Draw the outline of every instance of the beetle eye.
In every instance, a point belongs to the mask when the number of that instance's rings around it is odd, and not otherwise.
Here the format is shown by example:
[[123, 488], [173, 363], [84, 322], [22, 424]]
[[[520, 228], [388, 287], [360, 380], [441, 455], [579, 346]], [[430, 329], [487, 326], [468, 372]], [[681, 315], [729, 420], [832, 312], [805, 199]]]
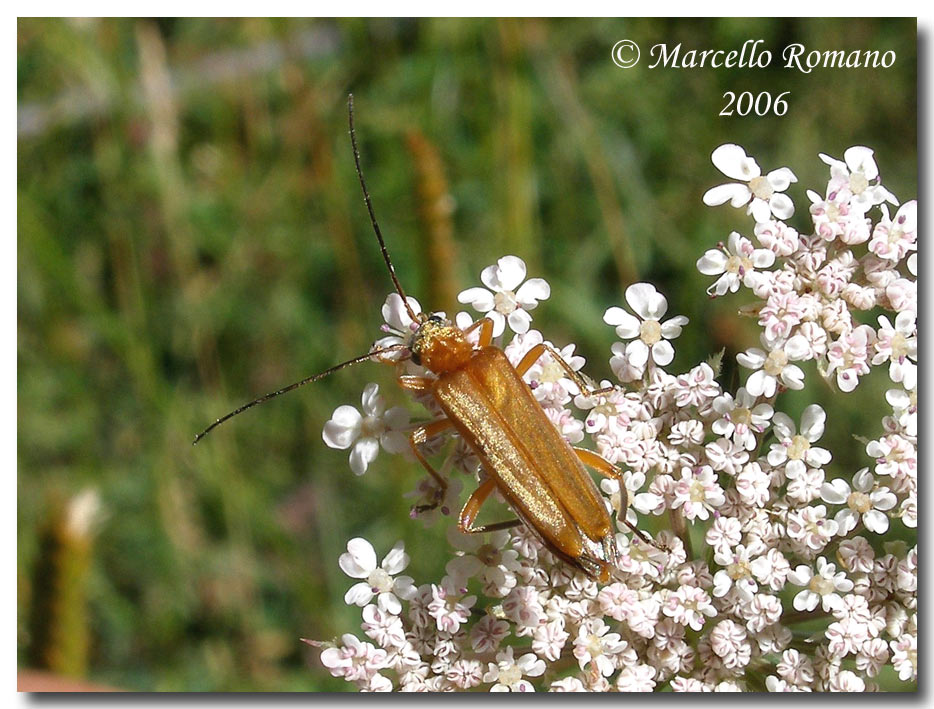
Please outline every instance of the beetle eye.
[[412, 350], [410, 357], [411, 361], [418, 366], [421, 366], [421, 359], [420, 354], [416, 351]]
[[439, 316], [435, 315], [431, 315], [428, 320], [434, 324], [443, 324], [443, 319]]

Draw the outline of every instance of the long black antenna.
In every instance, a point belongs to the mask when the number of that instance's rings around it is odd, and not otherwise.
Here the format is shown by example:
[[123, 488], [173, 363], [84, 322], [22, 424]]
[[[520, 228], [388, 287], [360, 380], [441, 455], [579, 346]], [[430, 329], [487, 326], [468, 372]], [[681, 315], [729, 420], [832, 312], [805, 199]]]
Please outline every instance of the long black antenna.
[[359, 356], [331, 367], [324, 371], [306, 378], [274, 392], [269, 393], [242, 406], [218, 419], [194, 438], [193, 445], [198, 443], [203, 437], [216, 427], [233, 417], [257, 405], [277, 396], [287, 393], [304, 385], [321, 379], [341, 369], [370, 359], [375, 356], [389, 352], [398, 351], [405, 348], [404, 343], [374, 350], [364, 355]]
[[413, 321], [417, 321], [418, 317], [408, 302], [406, 295], [397, 277], [376, 219], [361, 167], [360, 156], [357, 144], [354, 125], [353, 94], [348, 95], [348, 109], [350, 134], [357, 174], [360, 182], [369, 216], [383, 256], [393, 282], [395, 289], [402, 299], [405, 308]]

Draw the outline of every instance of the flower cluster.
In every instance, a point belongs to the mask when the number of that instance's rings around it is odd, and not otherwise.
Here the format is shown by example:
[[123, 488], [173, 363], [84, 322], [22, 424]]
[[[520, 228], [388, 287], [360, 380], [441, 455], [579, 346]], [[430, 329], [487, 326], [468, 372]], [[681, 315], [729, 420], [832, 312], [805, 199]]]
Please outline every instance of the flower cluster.
[[[794, 203], [783, 191], [798, 180], [788, 167], [766, 173], [737, 145], [714, 150], [713, 163], [737, 183], [716, 186], [703, 197], [706, 204], [745, 207], [754, 222], [748, 235], [735, 234], [697, 260], [699, 272], [713, 277], [711, 297], [742, 291], [754, 300], [741, 311], [755, 314], [761, 327], [761, 343], [736, 356], [748, 373], [736, 392], [725, 391], [711, 362], [671, 374], [675, 340], [689, 321], [683, 316], [667, 317], [668, 300], [647, 282], [627, 287], [624, 307], [610, 307], [603, 318], [621, 340], [612, 346], [610, 365], [620, 384], [602, 381], [600, 393], [586, 397], [566, 368], [546, 353], [524, 378], [555, 428], [574, 446], [584, 442], [625, 472], [621, 480], [601, 481], [607, 506], [622, 514], [617, 538], [621, 561], [602, 585], [562, 562], [525, 526], [469, 537], [456, 530], [459, 485], [453, 484], [431, 514], [447, 525], [452, 557], [441, 581], [417, 584], [401, 573], [409, 561], [398, 543], [380, 566], [370, 542], [352, 539], [339, 566], [358, 582], [347, 591], [346, 602], [362, 606], [362, 633], [322, 643], [321, 662], [333, 674], [366, 691], [755, 691], [873, 691], [882, 668], [889, 665], [907, 688], [917, 678], [917, 392], [916, 201], [901, 204], [882, 186], [871, 149], [851, 147], [840, 160], [821, 155], [831, 172], [824, 194], [809, 191], [809, 227], [801, 232], [784, 221], [794, 215]], [[867, 464], [859, 470], [844, 470], [822, 444], [828, 413], [815, 403], [793, 417], [782, 411], [783, 391], [803, 388], [806, 377], [824, 377], [844, 400], [874, 368], [891, 381], [876, 430], [862, 432]], [[511, 255], [483, 271], [484, 286], [463, 291], [458, 299], [494, 320], [497, 339], [513, 365], [544, 339], [527, 312], [551, 294], [546, 282], [526, 277], [525, 263]], [[374, 384], [364, 392], [363, 413], [341, 406], [324, 430], [331, 447], [352, 448], [351, 467], [360, 474], [382, 445], [390, 454], [405, 450], [399, 439], [413, 426], [399, 409], [386, 410]], [[483, 477], [482, 467], [463, 441], [452, 434], [429, 440], [424, 455], [444, 458], [437, 470], [463, 479]], [[403, 336], [412, 324], [399, 297], [390, 296], [384, 309], [389, 330]], [[438, 498], [437, 484], [427, 476], [414, 492], [416, 512]], [[572, 343], [553, 346], [574, 373], [586, 364]], [[650, 544], [631, 534], [623, 522], [659, 531]], [[440, 412], [428, 396], [415, 395], [434, 419]], [[472, 318], [463, 312], [455, 320], [463, 328]], [[502, 342], [507, 325], [515, 335]]]

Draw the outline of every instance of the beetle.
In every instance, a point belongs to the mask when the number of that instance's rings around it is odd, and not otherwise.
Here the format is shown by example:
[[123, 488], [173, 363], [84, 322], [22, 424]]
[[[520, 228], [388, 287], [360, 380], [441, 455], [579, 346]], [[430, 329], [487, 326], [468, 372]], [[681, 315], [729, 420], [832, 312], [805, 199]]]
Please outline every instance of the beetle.
[[[397, 277], [374, 212], [361, 167], [354, 126], [353, 95], [348, 98], [348, 119], [356, 171], [376, 238], [395, 289], [413, 322], [413, 330], [404, 343], [376, 349], [252, 401], [220, 418], [195, 437], [194, 444], [221, 423], [255, 405], [329, 375], [345, 367], [373, 359], [396, 365], [407, 358], [435, 376], [401, 374], [396, 378], [402, 389], [432, 396], [445, 417], [417, 426], [409, 436], [409, 446], [417, 459], [439, 486], [434, 503], [418, 507], [419, 511], [438, 507], [448, 483], [426, 458], [419, 447], [437, 435], [453, 429], [480, 460], [486, 475], [462, 508], [458, 520], [459, 530], [471, 535], [525, 524], [550, 552], [592, 578], [606, 583], [620, 558], [613, 521], [605, 503], [585, 465], [607, 477], [620, 480], [621, 502], [618, 517], [646, 542], [655, 545], [651, 539], [624, 518], [629, 502], [620, 469], [593, 451], [571, 446], [552, 424], [522, 377], [546, 352], [567, 372], [585, 396], [593, 396], [613, 389], [591, 389], [548, 343], [536, 344], [514, 367], [502, 349], [493, 344], [493, 321], [485, 317], [463, 329], [437, 315], [414, 312]], [[516, 514], [516, 519], [478, 526], [474, 523], [485, 500], [497, 490]], [[479, 329], [475, 344], [467, 336]]]

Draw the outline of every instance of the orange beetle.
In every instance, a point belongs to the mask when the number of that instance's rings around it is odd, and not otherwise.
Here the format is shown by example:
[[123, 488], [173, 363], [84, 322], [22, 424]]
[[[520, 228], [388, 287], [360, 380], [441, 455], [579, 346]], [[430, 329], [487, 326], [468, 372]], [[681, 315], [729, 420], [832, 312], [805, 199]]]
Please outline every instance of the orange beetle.
[[[525, 524], [554, 555], [604, 583], [619, 560], [614, 524], [602, 495], [583, 465], [590, 466], [602, 475], [620, 480], [621, 503], [618, 517], [651, 545], [652, 541], [624, 519], [628, 503], [621, 470], [593, 451], [572, 447], [549, 420], [521, 376], [547, 351], [578, 385], [584, 395], [591, 396], [608, 390], [590, 390], [582, 378], [548, 344], [536, 344], [514, 368], [501, 348], [492, 345], [493, 322], [486, 317], [462, 330], [447, 319], [413, 311], [397, 278], [374, 213], [361, 168], [353, 120], [353, 96], [348, 103], [351, 140], [357, 172], [374, 231], [395, 289], [417, 327], [405, 343], [377, 349], [254, 400], [217, 420], [195, 438], [195, 443], [219, 424], [253, 406], [354, 364], [372, 359], [394, 364], [408, 358], [436, 376], [400, 375], [397, 381], [403, 389], [431, 394], [446, 417], [414, 428], [409, 438], [412, 452], [439, 485], [436, 501], [421, 510], [438, 506], [448, 485], [446, 479], [437, 472], [421, 452], [420, 445], [446, 430], [454, 429], [481, 461], [486, 477], [468, 499], [459, 516], [459, 528], [470, 535]], [[495, 489], [502, 494], [519, 519], [474, 527], [473, 524], [485, 500]], [[470, 343], [468, 335], [479, 327], [477, 344]], [[384, 357], [391, 352], [399, 357]]]

